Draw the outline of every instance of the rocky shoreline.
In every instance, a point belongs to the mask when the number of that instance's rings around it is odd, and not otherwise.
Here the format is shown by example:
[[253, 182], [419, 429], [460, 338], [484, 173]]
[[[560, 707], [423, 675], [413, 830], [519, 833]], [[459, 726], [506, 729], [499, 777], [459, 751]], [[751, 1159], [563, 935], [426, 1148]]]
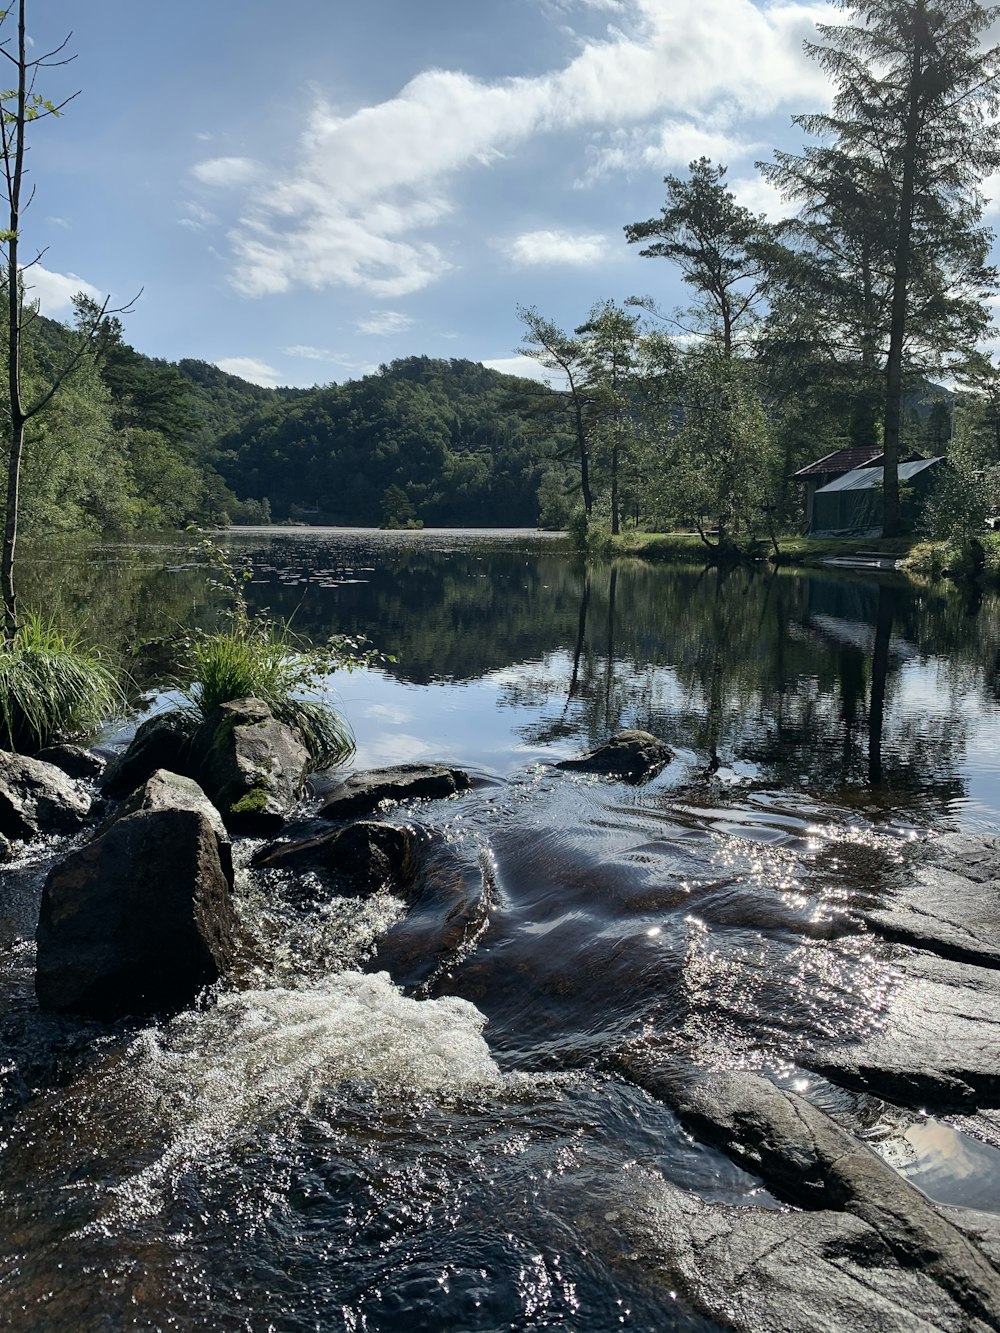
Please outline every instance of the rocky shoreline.
[[[74, 834], [77, 842], [53, 867], [45, 883], [38, 929], [37, 994], [41, 1008], [99, 1019], [165, 1013], [188, 1006], [231, 969], [234, 952], [232, 837], [266, 838], [251, 860], [259, 871], [316, 871], [331, 895], [365, 896], [389, 890], [406, 904], [406, 914], [379, 943], [374, 964], [417, 998], [429, 994], [436, 978], [475, 948], [500, 902], [488, 868], [458, 865], [433, 832], [398, 820], [408, 801], [449, 798], [476, 785], [472, 775], [443, 765], [411, 765], [349, 774], [332, 785], [305, 826], [296, 820], [309, 762], [301, 741], [254, 699], [225, 705], [196, 735], [172, 713], [145, 722], [126, 751], [104, 767], [89, 753], [64, 746], [33, 759], [0, 754], [0, 849], [53, 832]], [[617, 1053], [616, 1073], [674, 1109], [685, 1129], [756, 1176], [784, 1209], [716, 1205], [660, 1180], [635, 1250], [693, 1306], [725, 1327], [745, 1329], [992, 1329], [1000, 1325], [1000, 1215], [934, 1204], [873, 1151], [849, 1116], [831, 1114], [767, 1069], [699, 1070], [696, 1052], [639, 1043]], [[852, 1044], [832, 1043], [794, 1053], [798, 1070], [895, 1106], [937, 1113], [989, 1112], [1000, 1108], [1000, 839], [947, 834], [934, 840], [903, 881], [865, 914], [860, 926], [892, 952], [896, 981], [877, 1031]], [[598, 752], [560, 765], [613, 781], [642, 784], [671, 760], [669, 749], [645, 733], [621, 733]]]

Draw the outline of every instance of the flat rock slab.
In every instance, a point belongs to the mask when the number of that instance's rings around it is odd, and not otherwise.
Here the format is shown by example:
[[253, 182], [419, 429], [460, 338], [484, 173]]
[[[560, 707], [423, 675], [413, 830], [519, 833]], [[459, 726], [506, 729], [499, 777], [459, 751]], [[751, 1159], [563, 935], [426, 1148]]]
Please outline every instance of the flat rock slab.
[[673, 752], [667, 744], [648, 732], [636, 730], [628, 730], [617, 733], [606, 744], [590, 754], [574, 759], [563, 760], [556, 765], [558, 769], [595, 773], [617, 778], [635, 785], [651, 780], [674, 758]]
[[0, 835], [10, 839], [28, 840], [42, 834], [74, 832], [83, 824], [92, 804], [89, 797], [63, 770], [43, 761], [0, 750]]
[[994, 1333], [1000, 1309], [974, 1316], [925, 1272], [902, 1264], [873, 1225], [852, 1214], [832, 1212], [787, 1212], [709, 1204], [665, 1181], [655, 1180], [644, 1192], [636, 1181], [638, 1200], [617, 1222], [634, 1260], [664, 1289], [671, 1289], [722, 1328], [748, 1333], [836, 1333]]
[[916, 881], [897, 892], [891, 906], [867, 913], [867, 922], [888, 939], [931, 951], [943, 957], [1000, 969], [1000, 882], [984, 877], [986, 869], [996, 869], [996, 863], [987, 852], [971, 864], [981, 877], [973, 879], [941, 864], [923, 867], [917, 872]]
[[938, 1286], [950, 1302], [985, 1324], [1000, 1314], [1000, 1275], [977, 1246], [925, 1197], [857, 1138], [807, 1100], [759, 1075], [742, 1071], [711, 1074], [682, 1085], [668, 1072], [647, 1071], [644, 1078], [640, 1066], [638, 1082], [674, 1105], [686, 1125], [705, 1140], [719, 1147], [743, 1167], [761, 1176], [774, 1193], [791, 1203], [811, 1209], [850, 1213], [875, 1231], [881, 1245], [903, 1268], [918, 1269]]
[[345, 820], [373, 813], [385, 803], [414, 799], [442, 799], [472, 787], [471, 777], [462, 770], [435, 764], [408, 764], [353, 773], [332, 790], [320, 811], [321, 817], [332, 820]]
[[960, 963], [926, 954], [913, 954], [895, 961], [903, 976], [890, 998], [880, 1031], [856, 1044], [824, 1048], [799, 1056], [800, 1063], [838, 1082], [903, 1104], [965, 1110], [1000, 1106], [1000, 971]]

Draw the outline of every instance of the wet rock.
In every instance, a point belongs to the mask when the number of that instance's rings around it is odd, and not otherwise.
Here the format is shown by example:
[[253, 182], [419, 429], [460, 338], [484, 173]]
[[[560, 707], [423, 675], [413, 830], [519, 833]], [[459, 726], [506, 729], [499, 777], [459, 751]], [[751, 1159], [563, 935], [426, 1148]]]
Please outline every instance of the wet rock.
[[216, 835], [221, 864], [231, 886], [233, 879], [232, 851], [230, 837], [220, 813], [210, 801], [201, 787], [193, 779], [161, 769], [156, 771], [142, 787], [133, 793], [105, 823], [99, 831], [98, 837], [119, 820], [140, 812], [154, 812], [174, 810], [186, 810], [202, 815], [211, 826]]
[[395, 984], [421, 999], [434, 993], [437, 982], [474, 950], [488, 927], [490, 914], [497, 904], [498, 896], [493, 870], [486, 855], [473, 863], [459, 859], [451, 845], [439, 840], [421, 849], [415, 879], [409, 890], [410, 910], [382, 938], [366, 970], [388, 972]]
[[987, 1333], [997, 1327], [998, 1307], [976, 1315], [925, 1272], [902, 1263], [877, 1229], [857, 1215], [834, 1212], [787, 1212], [706, 1203], [668, 1182], [656, 1179], [616, 1221], [634, 1262], [723, 1328], [748, 1333], [839, 1333], [856, 1329], [871, 1333]]
[[761, 1076], [743, 1071], [711, 1074], [685, 1086], [655, 1071], [640, 1080], [647, 1089], [673, 1103], [685, 1124], [705, 1141], [719, 1147], [744, 1168], [760, 1176], [776, 1195], [800, 1207], [847, 1212], [871, 1226], [902, 1266], [921, 1269], [970, 1315], [986, 1320], [1000, 1312], [1000, 1276], [979, 1251], [924, 1195], [904, 1180], [894, 1169], [824, 1112], [791, 1091], [779, 1088]]
[[13, 858], [13, 847], [7, 838], [0, 834], [0, 863], [8, 861]]
[[961, 1110], [1000, 1106], [1000, 972], [919, 953], [899, 958], [895, 964], [902, 975], [889, 1000], [879, 1032], [855, 1044], [820, 1048], [799, 1057], [800, 1063], [847, 1086], [911, 1106]]
[[102, 1018], [176, 1010], [191, 1003], [203, 987], [215, 981], [231, 962], [234, 920], [231, 902], [232, 876], [225, 833], [184, 779], [160, 772], [136, 798], [135, 808], [114, 818], [95, 839], [70, 854], [52, 869], [44, 886], [37, 936], [36, 994], [41, 1008]]
[[274, 833], [283, 826], [302, 793], [309, 764], [309, 753], [298, 732], [275, 718], [266, 703], [255, 699], [239, 699], [221, 705], [199, 728], [193, 742], [205, 788], [220, 811], [227, 827], [236, 832], [252, 834]]
[[45, 833], [74, 831], [82, 825], [90, 809], [90, 798], [61, 769], [43, 761], [12, 753], [0, 751], [0, 834], [10, 839], [28, 840]]
[[255, 856], [252, 863], [256, 869], [296, 869], [306, 866], [319, 867], [332, 875], [351, 893], [366, 896], [387, 887], [396, 892], [404, 892], [413, 878], [413, 837], [410, 830], [372, 821], [359, 821], [342, 830], [299, 842], [286, 843], [264, 849]]
[[[942, 865], [932, 865], [919, 869], [915, 881], [898, 892], [890, 906], [867, 913], [868, 923], [888, 939], [926, 949], [943, 957], [1000, 969], [1000, 884], [995, 880], [970, 878]], [[995, 860], [984, 858], [973, 863], [980, 871], [997, 868]]]
[[648, 732], [636, 730], [626, 730], [618, 733], [599, 749], [583, 757], [561, 761], [555, 766], [561, 769], [597, 773], [619, 778], [634, 785], [638, 785], [652, 779], [673, 759], [673, 752], [669, 746]]
[[179, 710], [172, 710], [152, 716], [141, 724], [127, 749], [107, 766], [100, 784], [103, 793], [118, 798], [126, 796], [144, 784], [158, 768], [194, 777], [192, 745], [193, 724], [191, 716]]
[[408, 764], [353, 773], [332, 790], [320, 811], [322, 817], [332, 820], [344, 820], [373, 813], [385, 802], [397, 802], [410, 799], [442, 799], [467, 789], [472, 785], [469, 775], [462, 770], [435, 764]]
[[51, 745], [39, 751], [34, 757], [57, 767], [74, 779], [97, 779], [103, 773], [107, 762], [104, 757], [80, 746], [69, 744]]

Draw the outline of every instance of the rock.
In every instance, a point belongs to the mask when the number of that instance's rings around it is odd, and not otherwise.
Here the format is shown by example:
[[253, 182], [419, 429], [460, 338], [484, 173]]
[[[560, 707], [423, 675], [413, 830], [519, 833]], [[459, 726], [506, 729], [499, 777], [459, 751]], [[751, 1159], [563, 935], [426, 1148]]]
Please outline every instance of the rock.
[[27, 840], [45, 833], [75, 831], [82, 825], [90, 809], [90, 798], [60, 769], [43, 761], [12, 753], [0, 751], [0, 834], [7, 838]]
[[159, 773], [136, 798], [135, 808], [114, 818], [95, 839], [75, 851], [52, 869], [44, 886], [37, 936], [36, 994], [41, 1008], [105, 1018], [176, 1010], [191, 1003], [203, 987], [214, 982], [230, 964], [233, 948], [232, 874], [223, 832], [188, 784], [169, 773]]
[[925, 954], [913, 954], [894, 961], [902, 975], [890, 997], [878, 1032], [853, 1045], [824, 1047], [798, 1056], [801, 1064], [849, 1087], [912, 1106], [962, 1110], [1000, 1106], [1000, 971], [963, 964]]
[[98, 832], [99, 837], [115, 822], [138, 812], [155, 812], [167, 810], [188, 810], [204, 816], [215, 832], [222, 867], [231, 886], [233, 881], [233, 869], [231, 841], [220, 813], [210, 801], [203, 790], [193, 779], [161, 769], [156, 771], [142, 788], [138, 789], [105, 823]]
[[13, 848], [7, 838], [0, 834], [0, 863], [11, 860], [13, 856]]
[[777, 1087], [764, 1077], [743, 1071], [711, 1074], [681, 1085], [671, 1074], [640, 1070], [636, 1081], [674, 1105], [686, 1126], [706, 1141], [722, 1149], [741, 1166], [762, 1177], [769, 1188], [783, 1200], [808, 1209], [849, 1213], [875, 1231], [881, 1244], [904, 1268], [921, 1270], [958, 1307], [986, 1324], [1000, 1312], [1000, 1276], [980, 1251], [942, 1212], [872, 1151], [820, 1109], [793, 1092]]
[[255, 868], [280, 869], [316, 866], [328, 871], [352, 893], [365, 896], [387, 887], [395, 891], [405, 890], [413, 876], [413, 839], [409, 830], [372, 821], [359, 821], [342, 830], [300, 842], [281, 844], [264, 849], [255, 856], [252, 863]]
[[192, 744], [193, 724], [191, 716], [177, 709], [152, 716], [141, 724], [126, 751], [107, 766], [100, 784], [102, 792], [113, 797], [125, 797], [144, 784], [153, 773], [159, 769], [194, 776], [192, 769]]
[[638, 785], [652, 779], [673, 759], [673, 752], [669, 746], [648, 732], [636, 730], [626, 730], [618, 733], [597, 750], [580, 758], [561, 761], [555, 766], [561, 769], [597, 773], [619, 778], [634, 785]]
[[415, 878], [409, 890], [410, 910], [379, 940], [374, 957], [366, 964], [366, 971], [387, 971], [396, 985], [420, 999], [434, 994], [437, 982], [474, 950], [487, 929], [499, 896], [490, 859], [484, 854], [475, 862], [458, 859], [454, 846], [440, 838], [421, 850]]
[[254, 699], [239, 699], [221, 705], [197, 730], [193, 744], [206, 790], [218, 808], [228, 829], [242, 833], [259, 834], [273, 833], [281, 828], [302, 794], [309, 765], [309, 753], [298, 732], [276, 719], [265, 702]]
[[[995, 880], [973, 879], [938, 864], [920, 868], [915, 881], [896, 894], [891, 906], [869, 912], [866, 919], [872, 927], [889, 939], [922, 948], [947, 958], [1000, 969], [1000, 885]], [[980, 871], [984, 862], [977, 862]]]
[[653, 1177], [645, 1187], [641, 1170], [633, 1184], [634, 1196], [624, 1208], [609, 1210], [603, 1197], [592, 1228], [599, 1232], [612, 1219], [627, 1250], [627, 1257], [664, 1292], [671, 1289], [717, 1327], [742, 1333], [841, 1333], [855, 1329], [870, 1333], [992, 1333], [1000, 1313], [995, 1305], [982, 1315], [968, 1313], [967, 1305], [942, 1288], [929, 1273], [900, 1263], [877, 1229], [856, 1215], [831, 1212], [794, 1212], [708, 1203], [670, 1183]]
[[435, 764], [409, 764], [354, 773], [350, 775], [332, 791], [320, 811], [322, 817], [333, 820], [344, 820], [372, 813], [385, 802], [420, 798], [429, 799], [446, 798], [469, 788], [472, 784], [468, 774], [461, 770]]
[[58, 767], [69, 776], [76, 779], [94, 779], [100, 777], [106, 766], [106, 760], [100, 755], [76, 745], [68, 744], [47, 746], [33, 757]]

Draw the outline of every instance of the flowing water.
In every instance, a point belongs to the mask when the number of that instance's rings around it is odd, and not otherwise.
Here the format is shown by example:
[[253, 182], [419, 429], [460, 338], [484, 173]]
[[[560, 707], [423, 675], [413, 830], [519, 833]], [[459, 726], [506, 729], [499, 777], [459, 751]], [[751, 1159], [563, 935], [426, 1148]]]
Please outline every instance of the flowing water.
[[[504, 1330], [713, 1329], [638, 1258], [635, 1231], [662, 1179], [714, 1202], [777, 1208], [759, 1181], [685, 1133], [670, 1110], [628, 1082], [617, 1057], [636, 1042], [683, 1066], [763, 1068], [856, 1123], [932, 1198], [1000, 1208], [1000, 1148], [987, 1122], [941, 1123], [843, 1092], [800, 1069], [795, 1059], [819, 1042], [863, 1035], [877, 1026], [896, 979], [889, 952], [865, 931], [860, 915], [941, 830], [1000, 828], [1000, 600], [972, 600], [943, 585], [917, 591], [896, 578], [686, 569], [629, 562], [583, 567], [556, 542], [515, 534], [259, 532], [227, 539], [255, 565], [249, 596], [318, 641], [335, 632], [365, 635], [396, 660], [332, 682], [357, 735], [360, 766], [424, 759], [462, 764], [481, 781], [462, 797], [392, 812], [421, 838], [424, 894], [414, 912], [387, 894], [362, 902], [329, 896], [321, 876], [246, 870], [255, 843], [238, 847], [241, 950], [236, 974], [193, 1009], [161, 1023], [102, 1025], [42, 1015], [32, 1000], [33, 937], [40, 885], [59, 846], [32, 848], [4, 872], [0, 893], [0, 1324], [17, 1329]], [[142, 709], [164, 706], [173, 648], [191, 623], [212, 624], [219, 604], [196, 560], [177, 544], [38, 553], [25, 570], [26, 590], [69, 614], [89, 610], [92, 631], [129, 655]], [[675, 760], [649, 785], [633, 788], [553, 767], [628, 725], [651, 729], [674, 747]]]

